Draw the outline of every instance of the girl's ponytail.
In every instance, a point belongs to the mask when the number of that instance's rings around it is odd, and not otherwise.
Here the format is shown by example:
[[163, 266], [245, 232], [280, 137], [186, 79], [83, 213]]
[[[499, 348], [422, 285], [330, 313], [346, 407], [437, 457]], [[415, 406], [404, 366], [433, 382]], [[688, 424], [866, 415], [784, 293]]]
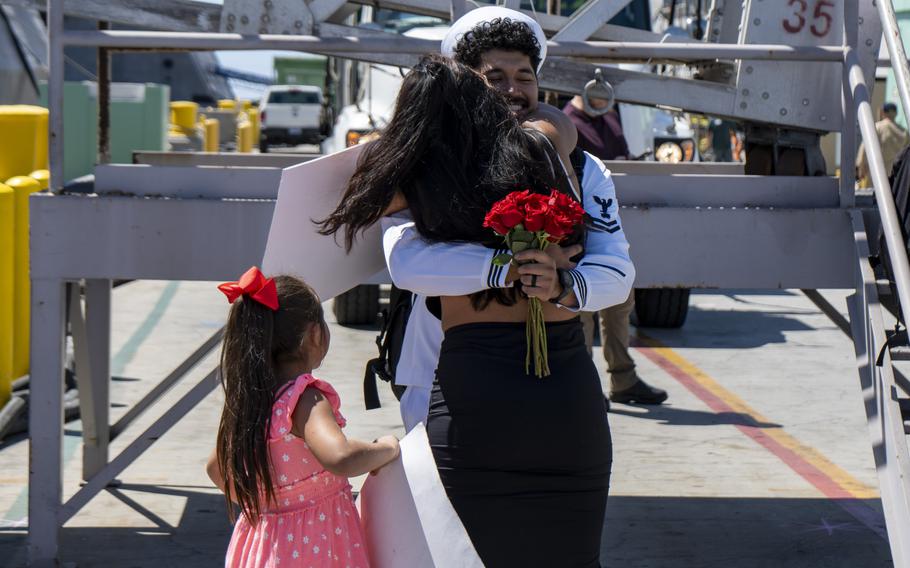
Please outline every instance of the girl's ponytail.
[[243, 298], [233, 304], [226, 328], [221, 360], [221, 383], [224, 390], [225, 402], [217, 438], [217, 457], [219, 466], [225, 477], [225, 495], [228, 502], [230, 518], [234, 521], [234, 511], [230, 503], [234, 500], [254, 523], [262, 510], [261, 495], [270, 500], [274, 498], [271, 483], [267, 438], [277, 381], [273, 364], [271, 360], [274, 316], [272, 310], [248, 298]]
[[245, 294], [233, 302], [226, 326], [220, 368], [225, 400], [217, 437], [217, 461], [225, 480], [225, 492], [230, 518], [234, 520], [232, 501], [236, 502], [251, 523], [255, 523], [267, 504], [274, 500], [268, 441], [273, 405], [284, 382], [276, 375], [276, 362], [282, 358], [297, 356], [309, 325], [322, 323], [322, 308], [314, 291], [301, 281], [287, 276], [277, 276], [275, 280], [279, 305], [276, 311]]

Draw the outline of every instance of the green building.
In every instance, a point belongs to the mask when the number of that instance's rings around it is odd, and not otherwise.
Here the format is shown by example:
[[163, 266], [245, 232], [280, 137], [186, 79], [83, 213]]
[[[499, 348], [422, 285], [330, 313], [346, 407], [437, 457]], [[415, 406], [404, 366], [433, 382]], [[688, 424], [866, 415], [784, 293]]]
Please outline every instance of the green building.
[[302, 54], [301, 56], [291, 57], [274, 57], [275, 83], [285, 85], [304, 85], [315, 86], [325, 90], [326, 84], [326, 72], [327, 58], [323, 56]]

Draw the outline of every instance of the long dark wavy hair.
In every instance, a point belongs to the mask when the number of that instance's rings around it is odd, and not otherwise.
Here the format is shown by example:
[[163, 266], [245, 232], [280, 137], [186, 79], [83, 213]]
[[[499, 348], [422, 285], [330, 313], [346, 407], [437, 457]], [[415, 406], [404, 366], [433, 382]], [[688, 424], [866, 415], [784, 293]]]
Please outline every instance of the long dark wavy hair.
[[268, 502], [274, 501], [268, 443], [273, 404], [284, 385], [275, 372], [279, 362], [297, 357], [308, 328], [319, 324], [321, 333], [325, 333], [322, 307], [316, 294], [308, 285], [291, 276], [275, 276], [280, 308], [276, 312], [253, 300], [243, 297], [234, 302], [229, 313], [223, 344], [220, 369], [225, 401], [217, 436], [216, 458], [225, 481], [225, 492], [230, 518], [234, 520], [233, 499], [238, 503], [242, 512], [251, 523], [255, 524]]
[[[398, 190], [405, 196], [419, 234], [430, 242], [471, 242], [493, 247], [502, 246], [502, 239], [483, 227], [483, 220], [493, 203], [518, 188], [548, 194], [553, 187], [570, 194], [571, 189], [553, 148], [539, 132], [522, 128], [510, 111], [504, 98], [487, 84], [481, 76], [469, 67], [439, 55], [425, 55], [405, 77], [397, 99], [393, 117], [381, 136], [366, 148], [338, 206], [327, 218], [317, 222], [323, 235], [331, 235], [343, 230], [346, 248], [350, 249], [357, 235], [378, 221]], [[507, 304], [514, 302], [510, 294], [485, 294]]]

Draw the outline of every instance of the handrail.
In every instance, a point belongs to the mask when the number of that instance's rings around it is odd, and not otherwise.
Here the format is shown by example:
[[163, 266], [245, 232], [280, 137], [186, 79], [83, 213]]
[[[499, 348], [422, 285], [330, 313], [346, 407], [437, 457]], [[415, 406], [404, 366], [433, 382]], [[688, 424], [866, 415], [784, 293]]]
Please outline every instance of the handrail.
[[869, 93], [857, 53], [852, 48], [847, 50], [844, 61], [854, 104], [871, 176], [875, 198], [880, 214], [882, 226], [887, 245], [887, 252], [893, 271], [902, 315], [905, 322], [910, 322], [910, 263], [900, 227], [900, 223], [884, 164], [871, 107]]

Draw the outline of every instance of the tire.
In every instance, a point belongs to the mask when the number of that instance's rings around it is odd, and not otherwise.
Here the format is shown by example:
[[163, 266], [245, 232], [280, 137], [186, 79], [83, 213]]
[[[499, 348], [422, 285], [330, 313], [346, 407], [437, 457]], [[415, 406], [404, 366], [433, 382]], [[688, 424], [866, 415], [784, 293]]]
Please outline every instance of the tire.
[[380, 309], [379, 295], [379, 285], [360, 285], [336, 297], [333, 304], [333, 310], [337, 323], [344, 325], [368, 325], [376, 323]]
[[259, 148], [260, 153], [268, 153], [269, 151], [269, 144], [267, 139], [265, 138], [260, 139]]
[[667, 328], [681, 328], [685, 322], [687, 315], [690, 289], [683, 289], [657, 288], [659, 289], [635, 289], [635, 306], [632, 316], [632, 322], [636, 327]]

